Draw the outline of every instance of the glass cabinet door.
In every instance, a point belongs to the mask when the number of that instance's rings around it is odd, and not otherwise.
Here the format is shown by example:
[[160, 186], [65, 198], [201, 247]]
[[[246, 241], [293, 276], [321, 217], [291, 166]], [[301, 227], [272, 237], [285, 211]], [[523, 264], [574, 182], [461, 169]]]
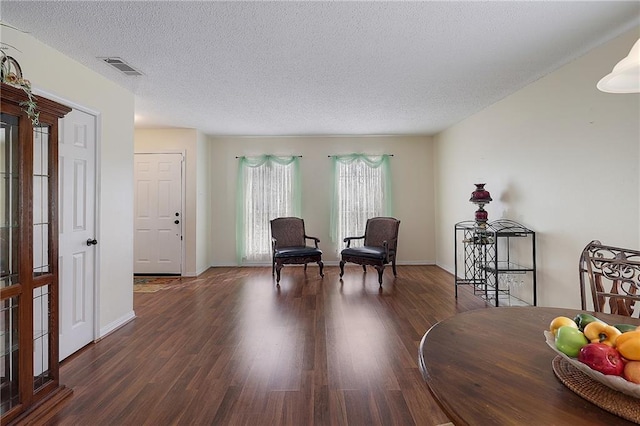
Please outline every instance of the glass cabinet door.
[[38, 97], [39, 122], [30, 119], [22, 107], [26, 96], [22, 89], [1, 82], [0, 99], [0, 409], [0, 423], [4, 425], [16, 421], [20, 423], [36, 409], [48, 409], [71, 395], [72, 391], [59, 383], [58, 342], [58, 213], [57, 209], [58, 191], [58, 121], [72, 109], [42, 97]]
[[[0, 143], [0, 288], [2, 292], [0, 298], [0, 416], [23, 402], [21, 376], [32, 375], [33, 384], [28, 395], [34, 395], [55, 379], [50, 366], [54, 365], [51, 332], [57, 329], [53, 323], [51, 291], [56, 282], [52, 266], [53, 262], [51, 246], [53, 242], [51, 218], [53, 208], [49, 198], [52, 193], [51, 160], [50, 156], [52, 140], [49, 125], [36, 126], [33, 131], [32, 150], [25, 150], [20, 145], [18, 118], [9, 114], [1, 113]], [[21, 217], [19, 207], [21, 200], [20, 191], [24, 191], [28, 185], [32, 189], [24, 194], [30, 194], [31, 215]], [[21, 227], [31, 227], [32, 251], [23, 252], [30, 245], [20, 243], [26, 232]], [[32, 334], [32, 343], [20, 348], [19, 333]], [[31, 318], [32, 331], [27, 333], [21, 321], [25, 314]], [[29, 269], [20, 264], [21, 250], [24, 261], [31, 264], [32, 274], [28, 274]], [[30, 161], [33, 156], [31, 167], [20, 167], [20, 161]], [[31, 358], [27, 369], [25, 361], [26, 355]], [[21, 173], [25, 173], [22, 179], [18, 178]], [[26, 302], [33, 305], [21, 305]]]
[[0, 306], [0, 414], [4, 413], [20, 403], [19, 396], [19, 375], [20, 371], [19, 354], [19, 306], [21, 291], [19, 269], [19, 178], [19, 143], [18, 118], [4, 113], [0, 115], [1, 126], [0, 131], [0, 289], [3, 295]]
[[33, 160], [32, 177], [33, 187], [32, 198], [33, 272], [34, 283], [32, 295], [33, 299], [33, 388], [35, 392], [54, 378], [50, 369], [52, 351], [50, 346], [51, 341], [52, 320], [50, 298], [53, 281], [53, 263], [51, 245], [53, 240], [51, 218], [52, 220], [50, 197], [52, 181], [50, 170], [50, 155], [52, 143], [49, 126], [42, 124], [33, 129]]

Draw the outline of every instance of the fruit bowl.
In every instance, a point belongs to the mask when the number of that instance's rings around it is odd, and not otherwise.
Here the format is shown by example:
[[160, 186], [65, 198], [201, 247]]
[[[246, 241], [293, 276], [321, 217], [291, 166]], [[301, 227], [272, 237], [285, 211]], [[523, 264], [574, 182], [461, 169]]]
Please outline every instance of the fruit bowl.
[[618, 376], [605, 375], [597, 371], [590, 368], [590, 367], [574, 358], [568, 356], [557, 349], [555, 345], [555, 337], [550, 331], [544, 331], [546, 342], [550, 348], [551, 348], [562, 357], [566, 359], [569, 363], [592, 379], [610, 388], [636, 398], [640, 398], [640, 385], [626, 380], [622, 377]]

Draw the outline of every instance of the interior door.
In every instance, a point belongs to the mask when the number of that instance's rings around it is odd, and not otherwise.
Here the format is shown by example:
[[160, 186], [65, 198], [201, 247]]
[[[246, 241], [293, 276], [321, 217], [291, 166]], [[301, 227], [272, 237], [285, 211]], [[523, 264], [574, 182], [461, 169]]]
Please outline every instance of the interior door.
[[96, 205], [95, 187], [96, 171], [95, 147], [96, 143], [96, 117], [80, 110], [73, 110], [60, 122], [59, 149], [59, 269], [60, 274], [59, 321], [60, 326], [59, 359], [62, 360], [94, 340], [95, 333], [94, 294], [95, 287], [96, 239], [95, 213]]
[[135, 274], [181, 274], [182, 252], [182, 228], [183, 224], [182, 205], [182, 170], [183, 156], [179, 153], [156, 154], [135, 154], [134, 177], [135, 181], [135, 197], [134, 270]]

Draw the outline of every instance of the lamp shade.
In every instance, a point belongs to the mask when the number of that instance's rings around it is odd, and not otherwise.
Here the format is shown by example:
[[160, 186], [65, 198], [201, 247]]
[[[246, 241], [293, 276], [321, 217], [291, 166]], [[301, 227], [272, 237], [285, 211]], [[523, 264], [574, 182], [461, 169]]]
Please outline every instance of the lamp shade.
[[484, 190], [485, 183], [476, 184], [476, 189], [472, 192], [471, 197], [469, 200], [470, 202], [478, 204], [487, 204], [492, 201], [490, 194], [485, 188]]
[[601, 91], [611, 93], [640, 93], [640, 38], [633, 46], [627, 57], [624, 58], [615, 65], [612, 72], [602, 78], [597, 84], [597, 88]]

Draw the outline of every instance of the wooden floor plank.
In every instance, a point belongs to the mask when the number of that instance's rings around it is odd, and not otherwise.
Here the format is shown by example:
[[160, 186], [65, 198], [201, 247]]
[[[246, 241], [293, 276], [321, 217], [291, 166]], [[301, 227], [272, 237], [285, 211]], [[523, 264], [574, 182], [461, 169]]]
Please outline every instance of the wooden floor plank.
[[53, 425], [206, 425], [322, 425], [359, 424], [438, 425], [449, 421], [432, 398], [419, 372], [417, 362], [419, 342], [425, 332], [438, 321], [463, 311], [489, 307], [467, 289], [460, 289], [459, 299], [455, 300], [452, 276], [436, 266], [399, 266], [396, 279], [388, 269], [380, 288], [373, 268], [364, 273], [359, 266], [347, 266], [342, 281], [337, 266], [326, 266], [323, 279], [311, 265], [305, 274], [303, 267], [289, 266], [283, 268], [280, 286], [276, 286], [270, 268], [212, 268], [197, 278], [183, 278], [155, 293], [134, 293], [135, 320], [67, 359], [61, 365], [61, 382], [74, 390], [73, 397], [45, 423]]

